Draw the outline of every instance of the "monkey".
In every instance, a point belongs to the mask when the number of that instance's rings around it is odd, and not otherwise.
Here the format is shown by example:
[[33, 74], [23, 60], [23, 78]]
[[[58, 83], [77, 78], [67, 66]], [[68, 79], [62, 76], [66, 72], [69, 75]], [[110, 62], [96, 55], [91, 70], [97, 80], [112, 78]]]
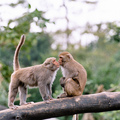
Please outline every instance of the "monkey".
[[10, 109], [16, 109], [19, 107], [15, 105], [14, 106], [14, 101], [17, 93], [19, 92], [20, 101], [20, 105], [25, 105], [30, 104], [33, 102], [27, 103], [26, 100], [27, 90], [27, 86], [34, 87], [38, 87], [43, 100], [46, 101], [52, 100], [52, 84], [55, 78], [57, 71], [59, 68], [59, 64], [56, 60], [56, 58], [52, 57], [46, 59], [43, 63], [43, 64], [33, 66], [22, 68], [20, 66], [18, 58], [19, 53], [20, 49], [24, 43], [25, 41], [25, 35], [22, 35], [19, 43], [15, 51], [13, 62], [13, 67], [14, 71], [11, 75], [11, 79], [9, 87], [8, 101], [8, 105]]
[[64, 91], [64, 93], [63, 93], [56, 98], [60, 98], [69, 97], [75, 96], [79, 96], [81, 93], [81, 92], [78, 80], [76, 79], [78, 79], [77, 76], [72, 77], [74, 78], [70, 78], [66, 79], [65, 77], [61, 77], [60, 80], [60, 84], [62, 87]]
[[[64, 93], [63, 93], [57, 96], [59, 97], [56, 98], [72, 97], [77, 96], [81, 96], [85, 87], [87, 79], [87, 73], [84, 67], [74, 59], [72, 55], [68, 52], [61, 52], [63, 53], [59, 54], [59, 59], [58, 61], [61, 67], [62, 72], [63, 76], [60, 80], [60, 83], [64, 90]], [[78, 114], [74, 114], [76, 115], [73, 115], [73, 120], [78, 120], [79, 118]]]
[[63, 52], [59, 55], [59, 59], [58, 61], [61, 67], [62, 72], [63, 76], [64, 77], [60, 79], [60, 82], [63, 87], [64, 87], [64, 93], [63, 93], [59, 96], [57, 97], [59, 98], [63, 97], [78, 96], [82, 95], [84, 89], [86, 84], [87, 78], [87, 73], [84, 67], [74, 59], [72, 55], [68, 52]]
[[78, 81], [74, 81], [76, 80], [71, 78], [65, 79], [65, 77], [61, 77], [63, 78], [60, 78], [60, 83], [64, 90], [64, 94], [63, 92], [59, 97], [58, 95], [58, 98], [71, 97], [75, 96], [79, 96], [81, 93], [80, 87]]

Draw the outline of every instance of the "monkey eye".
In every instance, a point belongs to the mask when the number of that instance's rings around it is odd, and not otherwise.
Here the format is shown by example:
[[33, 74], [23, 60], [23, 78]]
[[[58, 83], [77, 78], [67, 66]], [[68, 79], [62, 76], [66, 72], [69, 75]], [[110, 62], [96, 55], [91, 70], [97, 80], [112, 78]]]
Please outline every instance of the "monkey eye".
[[63, 57], [58, 57], [61, 58]]

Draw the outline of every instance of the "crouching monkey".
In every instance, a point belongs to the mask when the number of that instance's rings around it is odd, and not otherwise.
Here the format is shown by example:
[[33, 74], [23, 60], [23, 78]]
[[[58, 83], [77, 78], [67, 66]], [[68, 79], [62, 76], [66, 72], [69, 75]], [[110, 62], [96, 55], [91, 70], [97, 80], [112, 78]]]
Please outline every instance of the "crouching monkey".
[[86, 84], [87, 78], [87, 73], [84, 67], [79, 63], [75, 60], [74, 59], [72, 55], [68, 52], [63, 52], [59, 55], [59, 59], [58, 61], [61, 67], [62, 72], [63, 76], [64, 77], [60, 79], [60, 83], [61, 85], [64, 89], [64, 93], [63, 93], [57, 97], [60, 98], [67, 97], [78, 96], [82, 95], [84, 89]]

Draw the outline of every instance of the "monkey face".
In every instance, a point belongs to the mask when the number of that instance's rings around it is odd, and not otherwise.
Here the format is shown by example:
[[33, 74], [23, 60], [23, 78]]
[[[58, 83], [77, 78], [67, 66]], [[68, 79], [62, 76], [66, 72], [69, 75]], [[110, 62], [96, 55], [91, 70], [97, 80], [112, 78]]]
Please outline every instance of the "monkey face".
[[67, 52], [64, 52], [59, 55], [59, 60], [58, 61], [61, 66], [65, 66], [63, 65], [73, 59], [72, 55], [71, 54]]
[[52, 57], [51, 58], [47, 58], [44, 63], [45, 67], [53, 71], [57, 70], [59, 68], [59, 64], [56, 60], [56, 58]]
[[59, 64], [56, 60], [55, 58], [52, 62], [53, 64], [54, 65], [59, 68]]
[[51, 70], [53, 70], [53, 71], [58, 69], [59, 67], [59, 63], [55, 60], [53, 60], [51, 64], [52, 64], [52, 66]]
[[58, 61], [61, 66], [62, 66], [63, 62], [63, 57], [59, 57], [59, 60]]

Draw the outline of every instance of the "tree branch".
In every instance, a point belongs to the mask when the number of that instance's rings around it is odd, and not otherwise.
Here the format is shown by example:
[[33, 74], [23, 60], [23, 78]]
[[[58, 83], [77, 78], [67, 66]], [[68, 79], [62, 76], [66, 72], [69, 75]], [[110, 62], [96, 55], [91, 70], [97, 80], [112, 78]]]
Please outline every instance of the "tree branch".
[[28, 105], [22, 106], [21, 106], [16, 110], [12, 110], [8, 109], [6, 110], [0, 111], [0, 120], [35, 120], [39, 120], [47, 118], [64, 116], [69, 115], [77, 114], [80, 113], [97, 112], [102, 112], [116, 110], [120, 110], [120, 92], [105, 92], [96, 94], [85, 95], [74, 97], [61, 99], [51, 100], [49, 104], [44, 102], [40, 102]]

